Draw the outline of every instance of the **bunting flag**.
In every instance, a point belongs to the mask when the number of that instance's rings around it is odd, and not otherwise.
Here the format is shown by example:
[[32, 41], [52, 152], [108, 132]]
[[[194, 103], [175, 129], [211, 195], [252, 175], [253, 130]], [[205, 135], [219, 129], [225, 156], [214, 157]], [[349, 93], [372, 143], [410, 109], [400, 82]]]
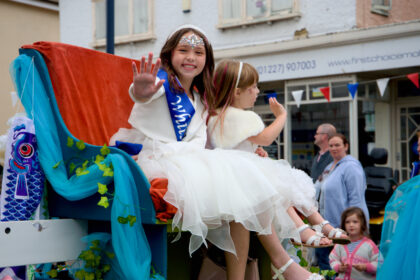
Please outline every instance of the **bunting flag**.
[[348, 84], [347, 86], [348, 90], [350, 93], [352, 97], [353, 100], [355, 96], [358, 88], [359, 83], [355, 83], [353, 84]]
[[381, 97], [383, 97], [384, 93], [388, 83], [389, 79], [390, 78], [381, 78], [383, 79], [379, 79], [375, 80], [377, 81], [378, 89], [379, 87]]
[[321, 93], [322, 92], [324, 96], [328, 101], [329, 103], [330, 101], [330, 87], [322, 87], [324, 88], [320, 88]]
[[410, 79], [418, 89], [419, 87], [419, 74], [417, 73], [414, 73], [406, 75], [408, 79]]
[[295, 90], [297, 91], [292, 91], [292, 95], [294, 98], [298, 108], [300, 107], [301, 100], [302, 98], [303, 90]]

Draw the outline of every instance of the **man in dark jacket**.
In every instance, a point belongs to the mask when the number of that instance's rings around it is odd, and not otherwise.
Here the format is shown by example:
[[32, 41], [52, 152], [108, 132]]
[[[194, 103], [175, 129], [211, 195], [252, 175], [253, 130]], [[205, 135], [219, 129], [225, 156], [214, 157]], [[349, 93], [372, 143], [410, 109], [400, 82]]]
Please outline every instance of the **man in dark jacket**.
[[314, 182], [317, 180], [324, 170], [327, 165], [333, 160], [329, 152], [328, 140], [330, 136], [336, 133], [336, 129], [333, 125], [328, 123], [323, 124], [319, 125], [316, 131], [314, 138], [315, 139], [314, 144], [318, 146], [320, 149], [314, 158], [312, 163], [311, 172], [310, 176], [311, 176]]

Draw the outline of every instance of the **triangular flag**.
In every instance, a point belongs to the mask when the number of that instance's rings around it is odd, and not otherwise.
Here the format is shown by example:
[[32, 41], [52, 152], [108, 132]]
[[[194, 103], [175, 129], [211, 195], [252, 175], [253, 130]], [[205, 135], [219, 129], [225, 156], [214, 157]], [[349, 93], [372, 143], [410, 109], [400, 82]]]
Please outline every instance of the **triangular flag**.
[[383, 96], [388, 83], [389, 79], [390, 78], [383, 78], [381, 79], [377, 79], [377, 84], [380, 91], [380, 94], [382, 98]]
[[419, 87], [419, 74], [417, 73], [411, 73], [413, 74], [409, 74], [408, 73], [407, 78], [411, 80], [418, 89]]
[[320, 90], [323, 94], [324, 96], [328, 101], [329, 103], [330, 101], [330, 88], [328, 87], [322, 87], [324, 88], [320, 88]]
[[352, 99], [354, 99], [356, 92], [358, 88], [358, 83], [353, 83], [355, 84], [348, 84], [347, 87], [352, 97]]
[[298, 108], [300, 107], [301, 100], [302, 98], [303, 90], [295, 90], [297, 91], [292, 91], [292, 95], [294, 98]]

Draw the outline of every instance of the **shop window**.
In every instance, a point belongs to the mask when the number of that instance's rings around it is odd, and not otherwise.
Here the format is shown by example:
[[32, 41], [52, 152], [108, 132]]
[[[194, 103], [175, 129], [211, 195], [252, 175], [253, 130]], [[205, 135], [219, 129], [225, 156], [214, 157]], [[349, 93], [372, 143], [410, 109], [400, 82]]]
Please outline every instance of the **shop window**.
[[[115, 44], [125, 43], [137, 41], [148, 40], [154, 38], [152, 30], [153, 0], [119, 0], [115, 2]], [[96, 47], [105, 46], [106, 42], [106, 0], [93, 0], [93, 14], [94, 12], [93, 21], [94, 30], [93, 39], [93, 46]]]
[[388, 16], [391, 9], [391, 0], [372, 0], [371, 12], [382, 15], [387, 16]]
[[218, 27], [223, 29], [228, 28], [263, 22], [270, 22], [289, 18], [299, 16], [298, 9], [298, 0], [219, 0], [219, 22]]

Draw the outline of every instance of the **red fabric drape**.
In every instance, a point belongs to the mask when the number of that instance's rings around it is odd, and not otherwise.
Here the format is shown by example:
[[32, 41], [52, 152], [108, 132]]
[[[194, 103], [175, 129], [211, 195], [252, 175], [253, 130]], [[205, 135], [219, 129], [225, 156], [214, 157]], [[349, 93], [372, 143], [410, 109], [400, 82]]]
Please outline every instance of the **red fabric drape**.
[[133, 104], [128, 94], [128, 88], [132, 81], [132, 74], [131, 59], [121, 57], [97, 51], [66, 44], [54, 42], [37, 42], [31, 45], [25, 45], [21, 48], [35, 49], [41, 53], [48, 68], [58, 106], [64, 122], [71, 133], [77, 138], [87, 143], [101, 146], [108, 143], [111, 136], [121, 127], [130, 127], [128, 120]]

